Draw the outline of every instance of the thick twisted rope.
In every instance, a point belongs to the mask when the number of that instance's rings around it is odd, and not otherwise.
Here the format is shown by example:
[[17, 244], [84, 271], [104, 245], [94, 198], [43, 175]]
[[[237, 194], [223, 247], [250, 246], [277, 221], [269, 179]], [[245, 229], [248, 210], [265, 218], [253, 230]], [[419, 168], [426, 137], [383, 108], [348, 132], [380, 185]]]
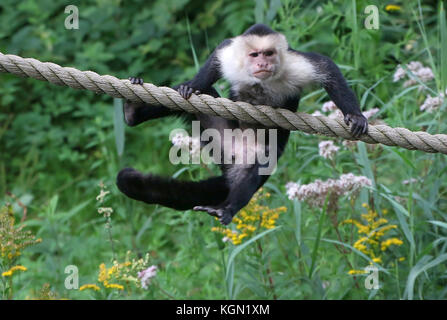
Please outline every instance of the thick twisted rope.
[[343, 119], [333, 119], [322, 116], [314, 116], [299, 112], [295, 113], [285, 109], [277, 109], [267, 106], [255, 106], [242, 102], [234, 102], [225, 98], [215, 98], [202, 94], [198, 96], [194, 95], [188, 100], [183, 99], [175, 90], [167, 87], [160, 87], [147, 83], [143, 85], [133, 85], [127, 80], [122, 80], [109, 75], [100, 75], [91, 71], [81, 71], [74, 68], [64, 67], [48, 62], [44, 63], [32, 58], [24, 58], [14, 55], [7, 55], [0, 53], [0, 72], [9, 73], [24, 77], [29, 77], [50, 82], [57, 85], [66, 86], [77, 89], [85, 89], [101, 94], [106, 94], [116, 98], [121, 98], [136, 102], [144, 102], [154, 105], [160, 105], [175, 110], [182, 110], [189, 113], [200, 113], [217, 116], [232, 120], [239, 120], [272, 128], [280, 127], [290, 130], [299, 130], [312, 134], [320, 134], [332, 137], [340, 137], [350, 140], [359, 140], [369, 143], [380, 143], [390, 146], [398, 146], [412, 150], [420, 150], [432, 153], [438, 152], [447, 154], [447, 135], [441, 134], [431, 135], [425, 132], [413, 132], [404, 128], [394, 128], [384, 125], [370, 125], [368, 134], [363, 135], [358, 139], [354, 138], [351, 134], [348, 126], [344, 124]]

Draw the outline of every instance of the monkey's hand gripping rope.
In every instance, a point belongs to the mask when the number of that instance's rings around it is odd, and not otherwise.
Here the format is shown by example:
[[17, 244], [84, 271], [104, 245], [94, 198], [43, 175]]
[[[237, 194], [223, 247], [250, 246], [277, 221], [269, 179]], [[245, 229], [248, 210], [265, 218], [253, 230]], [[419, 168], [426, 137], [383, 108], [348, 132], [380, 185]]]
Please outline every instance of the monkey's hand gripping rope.
[[267, 106], [255, 106], [242, 102], [236, 102], [223, 98], [216, 98], [206, 95], [193, 96], [188, 100], [183, 99], [175, 90], [165, 87], [158, 87], [152, 84], [133, 85], [127, 80], [121, 80], [108, 74], [103, 76], [91, 71], [81, 71], [74, 68], [62, 67], [53, 63], [44, 63], [32, 58], [24, 58], [14, 55], [7, 55], [0, 53], [0, 72], [13, 74], [24, 77], [29, 77], [50, 82], [57, 85], [66, 86], [77, 89], [84, 89], [118, 98], [122, 98], [136, 102], [144, 102], [154, 105], [161, 105], [174, 110], [183, 110], [189, 113], [202, 113], [221, 117], [233, 120], [239, 120], [272, 128], [280, 127], [290, 130], [299, 130], [311, 134], [319, 134], [334, 137], [340, 137], [350, 140], [359, 140], [372, 144], [381, 143], [390, 146], [398, 146], [412, 150], [421, 150], [426, 152], [447, 154], [447, 135], [441, 134], [431, 135], [425, 132], [413, 132], [404, 128], [394, 128], [384, 125], [370, 125], [368, 133], [356, 139], [352, 135], [342, 119], [332, 119], [322, 116], [314, 116], [299, 112], [295, 113], [285, 109], [277, 109]]

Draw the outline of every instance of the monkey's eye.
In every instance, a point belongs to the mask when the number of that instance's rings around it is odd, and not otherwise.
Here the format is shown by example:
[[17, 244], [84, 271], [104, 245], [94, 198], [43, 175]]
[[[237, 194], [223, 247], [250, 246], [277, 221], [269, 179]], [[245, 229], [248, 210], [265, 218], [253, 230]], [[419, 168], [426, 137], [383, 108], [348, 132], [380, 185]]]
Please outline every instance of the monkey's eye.
[[275, 53], [271, 50], [269, 50], [263, 53], [265, 54], [263, 55], [267, 56], [271, 56]]
[[257, 52], [253, 52], [248, 55], [252, 57], [257, 57], [258, 55], [258, 53]]

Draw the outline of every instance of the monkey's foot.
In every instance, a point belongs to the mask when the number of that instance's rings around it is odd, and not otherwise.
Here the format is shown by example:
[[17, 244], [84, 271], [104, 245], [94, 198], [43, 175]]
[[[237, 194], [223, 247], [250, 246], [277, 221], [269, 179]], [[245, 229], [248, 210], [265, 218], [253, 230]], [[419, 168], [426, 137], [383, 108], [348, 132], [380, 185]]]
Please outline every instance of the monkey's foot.
[[178, 89], [179, 94], [185, 99], [189, 99], [193, 93], [197, 95], [201, 93], [199, 90], [195, 90], [187, 85], [180, 85], [180, 86]]
[[142, 85], [144, 82], [142, 78], [134, 77], [129, 77], [128, 80], [133, 84], [137, 84]]
[[212, 216], [217, 217], [221, 223], [221, 224], [226, 225], [227, 225], [232, 221], [233, 217], [233, 211], [231, 210], [227, 207], [221, 208], [222, 207], [202, 206], [196, 206], [192, 209], [195, 211], [201, 211], [206, 212]]

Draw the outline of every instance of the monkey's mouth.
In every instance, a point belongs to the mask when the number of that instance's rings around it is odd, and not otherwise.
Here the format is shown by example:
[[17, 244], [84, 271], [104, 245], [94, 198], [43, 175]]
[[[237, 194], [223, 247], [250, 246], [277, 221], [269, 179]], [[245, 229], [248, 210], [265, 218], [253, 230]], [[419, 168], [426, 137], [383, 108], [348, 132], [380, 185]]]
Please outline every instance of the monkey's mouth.
[[254, 71], [253, 75], [258, 78], [262, 78], [261, 79], [269, 77], [272, 73], [272, 71], [268, 70], [259, 70], [255, 72]]

